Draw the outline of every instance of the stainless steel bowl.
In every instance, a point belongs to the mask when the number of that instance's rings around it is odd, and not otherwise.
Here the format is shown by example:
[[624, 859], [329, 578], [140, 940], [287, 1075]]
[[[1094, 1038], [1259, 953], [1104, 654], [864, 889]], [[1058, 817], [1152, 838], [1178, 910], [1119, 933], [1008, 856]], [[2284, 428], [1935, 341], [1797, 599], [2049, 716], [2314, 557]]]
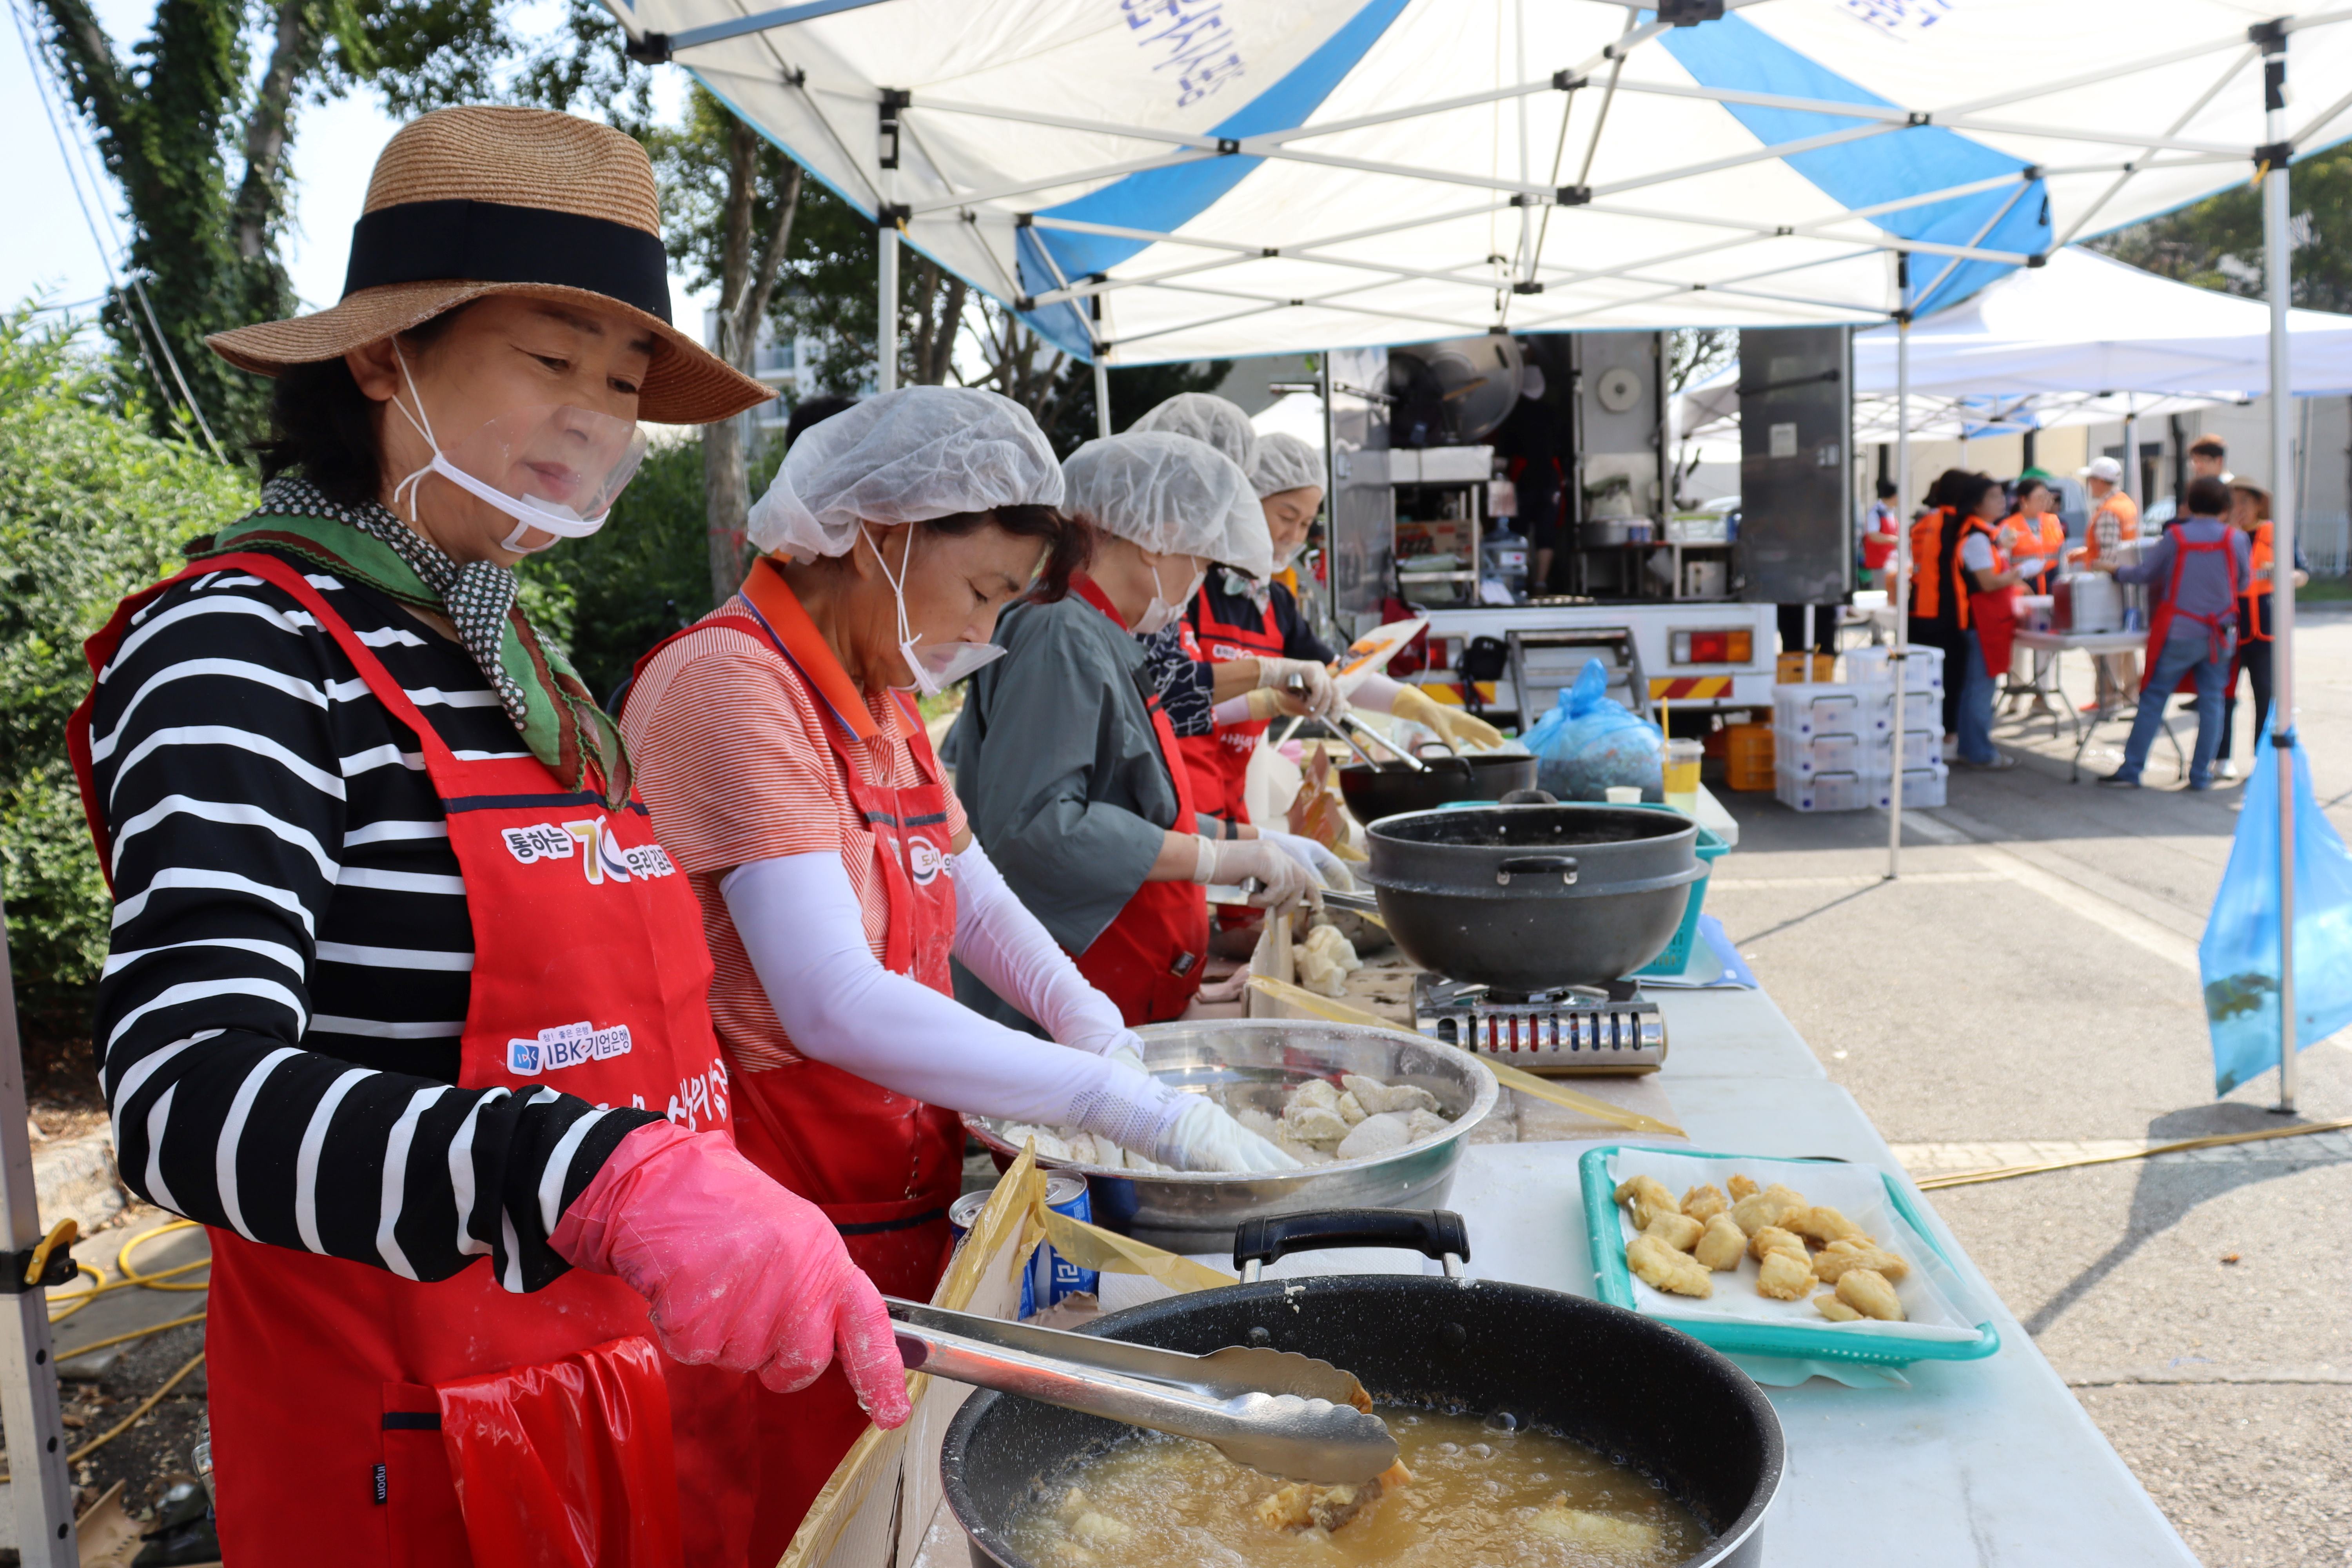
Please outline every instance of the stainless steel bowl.
[[[1211, 1092], [1232, 1110], [1252, 1105], [1278, 1116], [1286, 1090], [1298, 1083], [1349, 1072], [1428, 1089], [1452, 1124], [1438, 1136], [1393, 1153], [1286, 1172], [1231, 1174], [1109, 1171], [1064, 1162], [1040, 1161], [1044, 1166], [1078, 1171], [1087, 1178], [1094, 1222], [1164, 1249], [1183, 1254], [1230, 1253], [1237, 1226], [1252, 1217], [1349, 1206], [1442, 1207], [1468, 1131], [1492, 1110], [1498, 1094], [1488, 1066], [1469, 1054], [1406, 1031], [1306, 1020], [1231, 1019], [1148, 1026], [1139, 1030], [1146, 1066], [1158, 1079], [1193, 1092]], [[1009, 1160], [1019, 1152], [988, 1120], [966, 1114], [965, 1128], [992, 1152]]]

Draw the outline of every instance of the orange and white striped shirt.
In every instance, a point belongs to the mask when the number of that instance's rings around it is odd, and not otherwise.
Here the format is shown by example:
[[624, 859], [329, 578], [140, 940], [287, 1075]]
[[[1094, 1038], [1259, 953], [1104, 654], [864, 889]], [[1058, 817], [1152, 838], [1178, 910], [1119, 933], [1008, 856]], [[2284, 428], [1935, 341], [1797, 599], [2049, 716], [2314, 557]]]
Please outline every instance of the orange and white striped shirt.
[[[825, 701], [861, 743], [852, 746], [864, 782], [907, 788], [924, 782], [910, 740], [918, 731], [900, 701], [887, 690], [864, 694], [853, 684], [780, 574], [763, 563], [753, 567], [761, 610], [798, 662], [797, 669], [763, 637], [720, 626], [701, 625], [666, 647], [648, 663], [629, 693], [621, 722], [656, 834], [698, 893], [715, 969], [710, 1005], [717, 1034], [735, 1062], [754, 1074], [800, 1060], [752, 968], [718, 885], [727, 871], [748, 862], [823, 851], [840, 854], [877, 963], [883, 960], [887, 934], [887, 895], [875, 859], [875, 837], [851, 802], [815, 704]], [[946, 806], [951, 837], [966, 830], [962, 806], [950, 791]], [[751, 605], [740, 593], [713, 614], [750, 617]]]

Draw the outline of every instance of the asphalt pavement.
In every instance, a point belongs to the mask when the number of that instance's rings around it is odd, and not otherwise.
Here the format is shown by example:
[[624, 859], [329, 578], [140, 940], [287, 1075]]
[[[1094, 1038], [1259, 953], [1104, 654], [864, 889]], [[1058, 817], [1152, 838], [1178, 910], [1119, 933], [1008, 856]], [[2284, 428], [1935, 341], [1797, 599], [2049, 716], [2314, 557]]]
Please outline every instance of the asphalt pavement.
[[[1741, 825], [1741, 846], [1719, 867], [1706, 901], [1835, 1080], [1851, 1090], [1915, 1175], [2104, 1152], [2220, 1132], [2277, 1128], [2275, 1070], [2216, 1100], [2195, 949], [2231, 847], [2240, 785], [2194, 795], [2179, 787], [2161, 741], [2139, 791], [2092, 784], [2119, 761], [2126, 726], [2114, 721], [2093, 735], [2080, 783], [2069, 783], [2070, 729], [2013, 721], [1997, 725], [1995, 739], [2021, 765], [2001, 773], [1953, 772], [1946, 809], [1906, 814], [1899, 879], [1890, 882], [1885, 814], [1798, 815], [1759, 795], [1724, 797]], [[1932, 1200], [2098, 1425], [2200, 1556], [2215, 1566], [2352, 1562], [2352, 1316], [2345, 1311], [2352, 1258], [2336, 1227], [2352, 1206], [2352, 1134], [2336, 1132], [2120, 1163], [1941, 1191]], [[2343, 833], [2352, 821], [2352, 615], [2319, 610], [2299, 630], [2299, 720], [2320, 800]], [[2352, 1117], [2352, 1031], [2303, 1053], [2297, 1120]], [[2087, 699], [2089, 663], [2076, 656], [2062, 666], [2065, 686]], [[2249, 765], [2249, 726], [2242, 699], [2237, 757]], [[2172, 720], [2189, 745], [2193, 716]]]

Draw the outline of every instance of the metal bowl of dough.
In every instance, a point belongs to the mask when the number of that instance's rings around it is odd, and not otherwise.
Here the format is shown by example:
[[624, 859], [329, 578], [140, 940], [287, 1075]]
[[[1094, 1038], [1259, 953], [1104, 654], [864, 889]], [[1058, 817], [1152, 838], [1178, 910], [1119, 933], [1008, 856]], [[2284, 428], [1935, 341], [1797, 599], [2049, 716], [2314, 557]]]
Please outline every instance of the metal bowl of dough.
[[[1431, 1208], [1443, 1205], [1469, 1131], [1494, 1108], [1498, 1090], [1492, 1070], [1472, 1055], [1404, 1030], [1294, 1019], [1206, 1019], [1139, 1028], [1146, 1067], [1155, 1077], [1187, 1091], [1210, 1094], [1231, 1110], [1255, 1106], [1278, 1117], [1286, 1090], [1302, 1082], [1349, 1073], [1428, 1089], [1451, 1124], [1433, 1138], [1386, 1154], [1282, 1172], [1232, 1174], [1117, 1171], [1043, 1159], [1045, 1168], [1073, 1170], [1087, 1178], [1094, 1222], [1180, 1254], [1230, 1253], [1238, 1226], [1247, 1219], [1341, 1207]], [[994, 1121], [965, 1114], [963, 1126], [1005, 1164], [1020, 1153]]]

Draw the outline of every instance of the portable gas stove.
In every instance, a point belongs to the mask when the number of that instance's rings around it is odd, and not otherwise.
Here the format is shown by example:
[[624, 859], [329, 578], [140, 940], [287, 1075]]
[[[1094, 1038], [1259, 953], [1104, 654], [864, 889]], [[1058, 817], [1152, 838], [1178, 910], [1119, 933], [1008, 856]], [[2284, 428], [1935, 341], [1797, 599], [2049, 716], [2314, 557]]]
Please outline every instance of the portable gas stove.
[[1571, 986], [1527, 994], [1511, 994], [1423, 972], [1414, 978], [1413, 1024], [1421, 1034], [1541, 1074], [1636, 1074], [1658, 1071], [1667, 1053], [1663, 1016], [1656, 1004], [1643, 996], [1634, 982], [1619, 979], [1605, 986]]

